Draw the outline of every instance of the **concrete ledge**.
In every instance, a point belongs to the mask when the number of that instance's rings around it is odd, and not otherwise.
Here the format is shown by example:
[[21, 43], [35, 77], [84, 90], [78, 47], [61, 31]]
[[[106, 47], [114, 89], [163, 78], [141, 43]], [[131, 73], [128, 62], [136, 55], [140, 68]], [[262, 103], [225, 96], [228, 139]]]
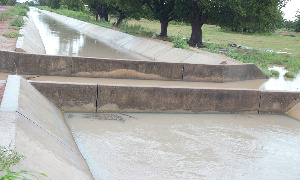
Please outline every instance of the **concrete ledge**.
[[12, 168], [15, 170], [19, 170], [21, 169], [32, 170], [45, 173], [52, 179], [93, 179], [91, 174], [85, 161], [81, 155], [69, 130], [64, 120], [62, 112], [58, 109], [29, 83], [24, 79], [19, 76], [9, 76], [7, 82], [7, 86], [5, 90], [0, 110], [0, 129], [6, 129], [0, 132], [0, 138], [8, 138], [3, 141], [0, 141], [0, 145], [6, 146], [12, 142], [12, 146], [18, 153], [26, 156], [26, 158]]
[[197, 64], [175, 63], [158, 62], [148, 61], [134, 61], [128, 60], [106, 59], [75, 57], [63, 56], [45, 55], [31, 54], [0, 51], [0, 72], [15, 73], [29, 75], [51, 75], [70, 76], [93, 77], [118, 78], [150, 79], [159, 80], [173, 80], [196, 81], [220, 82], [238, 81], [256, 79], [263, 79], [267, 77], [253, 64], [229, 65], [213, 65]]
[[285, 114], [290, 117], [291, 117], [300, 121], [300, 103], [299, 103], [296, 105], [287, 112]]
[[[269, 92], [254, 90], [224, 89], [183, 88], [165, 87], [141, 86], [136, 86], [93, 84], [72, 84], [31, 82], [37, 89], [59, 107], [66, 111], [74, 111], [87, 112], [96, 112], [95, 107], [99, 111], [134, 112], [178, 112], [182, 113], [189, 112], [229, 112], [272, 113], [282, 114], [288, 111], [298, 103], [300, 102], [300, 92]], [[71, 98], [70, 94], [75, 94]]]

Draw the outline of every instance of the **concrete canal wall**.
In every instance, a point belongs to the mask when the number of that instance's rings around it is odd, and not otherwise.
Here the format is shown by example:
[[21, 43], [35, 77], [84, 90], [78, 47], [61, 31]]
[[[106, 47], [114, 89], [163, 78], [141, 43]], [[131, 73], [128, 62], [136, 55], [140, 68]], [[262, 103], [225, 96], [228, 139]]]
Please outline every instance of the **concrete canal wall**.
[[43, 55], [0, 51], [0, 72], [15, 73], [22, 75], [48, 75], [71, 76], [90, 77], [121, 78], [167, 80], [199, 81], [216, 82], [223, 82], [247, 80], [267, 78], [254, 64], [219, 65], [197, 64], [157, 62], [122, 60], [75, 57], [63, 56]]
[[25, 26], [20, 30], [20, 34], [22, 34], [22, 37], [19, 37], [17, 41], [16, 48], [16, 52], [24, 52], [34, 54], [46, 54], [46, 51], [41, 37], [39, 31], [34, 23], [33, 19], [29, 10], [27, 13], [28, 18], [24, 16]]
[[296, 104], [300, 102], [300, 92], [277, 92], [253, 90], [225, 89], [184, 88], [141, 86], [109, 85], [101, 84], [88, 84], [54, 83], [31, 82], [37, 89], [59, 108], [64, 111], [93, 112], [99, 111], [120, 112], [178, 112], [182, 113], [191, 112], [219, 112], [232, 113], [236, 112], [263, 113], [272, 113], [283, 114], [293, 108]]
[[93, 179], [88, 167], [76, 145], [74, 140], [64, 120], [62, 112], [46, 98], [40, 93], [29, 83], [24, 79], [19, 76], [9, 76], [0, 109], [0, 146], [6, 146], [11, 145], [18, 153], [26, 156], [26, 158], [20, 161], [17, 165], [13, 167], [13, 170], [18, 170], [23, 169], [28, 170], [32, 170], [45, 173], [52, 179], [76, 179], [80, 180], [85, 179]]

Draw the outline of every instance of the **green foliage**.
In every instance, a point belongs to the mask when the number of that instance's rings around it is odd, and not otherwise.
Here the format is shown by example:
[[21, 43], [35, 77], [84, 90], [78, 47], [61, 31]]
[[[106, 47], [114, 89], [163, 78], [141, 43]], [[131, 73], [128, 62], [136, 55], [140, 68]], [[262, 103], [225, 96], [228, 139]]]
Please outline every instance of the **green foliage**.
[[22, 37], [22, 35], [16, 32], [12, 32], [14, 33], [6, 33], [1, 36], [3, 36], [9, 38], [13, 38]]
[[183, 38], [183, 37], [179, 35], [180, 36], [176, 36], [173, 41], [173, 47], [177, 48], [188, 49], [189, 49], [189, 47], [187, 43], [187, 40]]
[[129, 25], [126, 23], [122, 23], [119, 27], [123, 32], [134, 35], [144, 35], [150, 37], [152, 36], [154, 32], [152, 32], [148, 29], [144, 27], [143, 27], [140, 25]]
[[37, 176], [34, 174], [38, 174], [42, 176], [47, 177], [47, 175], [43, 173], [41, 173], [34, 171], [22, 170], [14, 172], [15, 171], [11, 171], [10, 167], [13, 165], [17, 164], [21, 160], [25, 158], [25, 156], [19, 154], [9, 146], [8, 147], [2, 146], [0, 146], [0, 171], [6, 171], [6, 174], [2, 175], [0, 175], [0, 180], [13, 180], [17, 179], [26, 180], [31, 180], [25, 175], [28, 175], [36, 178], [37, 180]]
[[291, 72], [287, 72], [287, 74], [286, 72], [284, 76], [288, 78], [295, 78], [295, 74]]
[[270, 72], [271, 76], [278, 77], [280, 73], [279, 72], [279, 71], [274, 70], [270, 70]]
[[4, 146], [0, 146], [0, 171], [1, 171], [7, 168], [5, 167], [9, 167], [13, 165], [14, 165], [20, 161], [20, 160], [25, 158], [25, 156], [19, 154], [11, 148], [11, 146], [6, 147]]
[[14, 19], [10, 22], [11, 27], [12, 26], [22, 27], [24, 24], [24, 20], [21, 18], [16, 18]]
[[[299, 14], [296, 16], [297, 18], [295, 22], [295, 26], [294, 24], [295, 28], [295, 32], [300, 32], [300, 14]], [[300, 11], [297, 12], [300, 13]]]
[[8, 29], [20, 30], [22, 28], [18, 27], [9, 27]]
[[76, 11], [82, 11], [84, 8], [84, 4], [83, 0], [61, 0], [61, 8], [63, 5], [63, 8]]
[[10, 6], [16, 5], [17, 1], [18, 0], [1, 0], [0, 3], [0, 5], [12, 5]]
[[3, 12], [0, 16], [0, 21], [4, 21], [8, 19], [12, 18], [13, 14], [12, 12]]

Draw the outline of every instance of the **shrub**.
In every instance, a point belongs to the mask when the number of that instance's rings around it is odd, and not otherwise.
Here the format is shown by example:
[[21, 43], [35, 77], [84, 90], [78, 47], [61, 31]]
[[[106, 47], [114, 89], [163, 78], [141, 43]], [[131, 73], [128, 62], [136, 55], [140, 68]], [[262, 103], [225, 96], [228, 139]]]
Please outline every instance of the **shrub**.
[[12, 26], [22, 27], [24, 24], [24, 20], [20, 18], [16, 18], [14, 19], [10, 22], [11, 27]]
[[279, 72], [279, 71], [274, 70], [270, 70], [270, 72], [271, 76], [278, 77], [280, 73]]
[[177, 48], [188, 49], [189, 49], [189, 47], [186, 40], [181, 36], [179, 35], [180, 36], [176, 36], [173, 41], [173, 47]]
[[290, 72], [287, 72], [287, 74], [286, 72], [284, 76], [288, 78], [295, 78], [295, 74]]

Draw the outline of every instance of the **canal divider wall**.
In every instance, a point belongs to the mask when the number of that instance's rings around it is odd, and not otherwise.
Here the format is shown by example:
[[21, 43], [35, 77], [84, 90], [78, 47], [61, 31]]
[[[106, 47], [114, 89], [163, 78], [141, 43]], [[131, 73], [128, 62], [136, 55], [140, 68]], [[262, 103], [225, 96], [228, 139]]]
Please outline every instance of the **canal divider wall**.
[[26, 158], [22, 160], [13, 167], [13, 170], [32, 170], [45, 173], [52, 179], [93, 179], [88, 167], [79, 150], [69, 130], [62, 113], [58, 108], [39, 92], [28, 82], [19, 76], [9, 76], [7, 82], [2, 103], [0, 109], [0, 135], [1, 139], [0, 144], [2, 146], [10, 146], [20, 154], [26, 156]]
[[300, 102], [300, 92], [294, 92], [265, 91], [253, 90], [231, 89], [223, 89], [168, 87], [114, 85], [104, 84], [92, 84], [45, 82], [41, 82], [31, 81], [32, 85], [58, 107], [64, 111], [89, 112], [166, 112], [189, 113], [211, 112], [234, 113], [242, 112], [257, 113], [270, 113], [283, 114], [290, 110]]
[[22, 37], [19, 37], [17, 41], [16, 48], [16, 52], [24, 52], [34, 54], [46, 54], [46, 51], [41, 37], [39, 31], [36, 26], [31, 15], [30, 11], [28, 11], [27, 14], [28, 17], [24, 16], [25, 25], [24, 26], [20, 31], [20, 34], [22, 34]]
[[0, 72], [13, 73], [23, 75], [47, 75], [70, 76], [102, 78], [116, 78], [139, 79], [166, 80], [198, 81], [215, 82], [225, 82], [246, 80], [259, 79], [263, 79], [267, 76], [261, 72], [259, 68], [253, 64], [221, 65], [195, 64], [158, 62], [108, 59], [77, 57], [63, 56], [45, 55], [0, 51]]

